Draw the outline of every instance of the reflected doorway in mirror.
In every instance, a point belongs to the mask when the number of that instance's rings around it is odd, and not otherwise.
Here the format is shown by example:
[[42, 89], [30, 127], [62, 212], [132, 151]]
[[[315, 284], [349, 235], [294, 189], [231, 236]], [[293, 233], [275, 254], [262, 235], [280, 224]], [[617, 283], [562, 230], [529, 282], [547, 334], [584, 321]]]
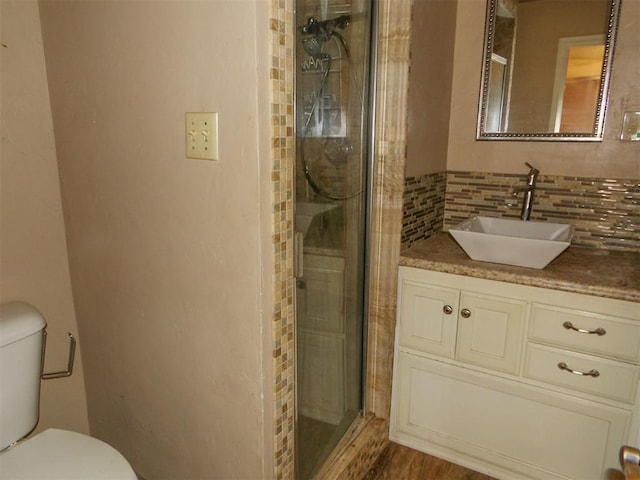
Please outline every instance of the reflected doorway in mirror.
[[[484, 62], [482, 71], [476, 139], [486, 140], [602, 141], [621, 1], [617, 0], [554, 0], [538, 1], [488, 0], [485, 28]], [[583, 54], [586, 50], [600, 60], [586, 62], [594, 65], [589, 73], [573, 73], [573, 65], [586, 63]], [[578, 38], [578, 45], [570, 44]]]
[[605, 35], [589, 35], [585, 36], [561, 38], [558, 43], [558, 52], [550, 121], [550, 131], [555, 133], [576, 132], [583, 132], [588, 133], [593, 131], [598, 105], [598, 93], [600, 85], [605, 45]]

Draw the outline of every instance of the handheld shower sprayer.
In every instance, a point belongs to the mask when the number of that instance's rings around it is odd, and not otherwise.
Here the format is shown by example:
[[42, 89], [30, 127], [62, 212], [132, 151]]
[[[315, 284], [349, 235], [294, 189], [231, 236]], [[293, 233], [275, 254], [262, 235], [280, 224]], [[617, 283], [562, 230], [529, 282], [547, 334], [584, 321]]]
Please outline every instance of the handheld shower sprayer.
[[[311, 58], [304, 61], [303, 71], [312, 70], [319, 73], [319, 85], [311, 97], [312, 101], [309, 111], [305, 113], [306, 119], [300, 131], [300, 156], [304, 175], [311, 189], [317, 194], [331, 200], [344, 201], [362, 194], [362, 182], [355, 190], [344, 193], [335, 193], [322, 187], [313, 174], [305, 152], [305, 142], [309, 134], [312, 121], [316, 122], [314, 128], [319, 124], [322, 131], [324, 122], [331, 126], [331, 118], [322, 118], [328, 114], [333, 100], [331, 95], [327, 95], [325, 91], [334, 58], [348, 62], [350, 71], [355, 85], [359, 85], [359, 96], [361, 108], [365, 108], [362, 96], [363, 89], [351, 64], [351, 57], [348, 44], [340, 31], [348, 28], [351, 24], [352, 15], [346, 14], [334, 18], [320, 21], [314, 17], [310, 17], [307, 23], [297, 28], [302, 37], [301, 41], [303, 49]], [[343, 167], [349, 156], [353, 154], [354, 148], [345, 137], [336, 139], [327, 137], [325, 133], [310, 135], [323, 139], [324, 148], [323, 154], [325, 159], [335, 167]], [[328, 42], [336, 42], [331, 53], [324, 50]]]
[[350, 25], [351, 19], [351, 15], [343, 15], [335, 18], [319, 21], [314, 17], [310, 17], [305, 25], [299, 27], [299, 31], [306, 36], [302, 41], [303, 47], [306, 53], [315, 58], [322, 58], [322, 44], [330, 40], [333, 35], [340, 35], [334, 30], [339, 29], [343, 30]]

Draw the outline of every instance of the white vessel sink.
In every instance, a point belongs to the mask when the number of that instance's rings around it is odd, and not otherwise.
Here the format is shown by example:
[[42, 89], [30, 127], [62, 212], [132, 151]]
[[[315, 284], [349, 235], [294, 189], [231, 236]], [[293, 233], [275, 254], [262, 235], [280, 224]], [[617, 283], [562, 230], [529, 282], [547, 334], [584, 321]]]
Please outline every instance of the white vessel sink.
[[468, 220], [449, 230], [449, 232], [470, 258], [481, 261], [527, 267], [541, 269], [545, 267], [569, 246], [573, 231], [572, 226], [568, 224], [528, 221], [478, 216]]

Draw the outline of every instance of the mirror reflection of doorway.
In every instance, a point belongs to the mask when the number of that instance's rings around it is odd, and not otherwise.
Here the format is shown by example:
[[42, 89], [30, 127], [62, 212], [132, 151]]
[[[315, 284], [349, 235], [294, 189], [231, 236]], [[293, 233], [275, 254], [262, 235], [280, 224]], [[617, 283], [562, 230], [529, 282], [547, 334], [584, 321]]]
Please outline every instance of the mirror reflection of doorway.
[[507, 130], [506, 122], [508, 117], [508, 102], [506, 101], [507, 95], [507, 59], [497, 54], [492, 54], [490, 69], [490, 82], [488, 91], [487, 104], [486, 132], [499, 132]]
[[593, 131], [599, 91], [605, 47], [605, 37], [601, 35], [588, 35], [590, 36], [570, 37], [560, 39], [558, 46], [558, 53], [550, 122], [550, 130], [557, 133], [566, 132], [589, 132]]

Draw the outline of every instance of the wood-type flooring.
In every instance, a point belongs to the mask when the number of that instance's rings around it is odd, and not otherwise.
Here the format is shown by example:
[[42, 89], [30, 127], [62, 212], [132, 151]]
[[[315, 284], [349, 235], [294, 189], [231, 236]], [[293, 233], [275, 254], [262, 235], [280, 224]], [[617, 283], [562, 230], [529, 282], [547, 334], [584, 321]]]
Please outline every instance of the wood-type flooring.
[[391, 442], [376, 463], [363, 480], [495, 480], [494, 478], [446, 461]]
[[[494, 478], [486, 475], [446, 461], [395, 443], [390, 443], [376, 462], [374, 466], [362, 480], [497, 480]], [[640, 466], [632, 465], [627, 465], [624, 473], [618, 469], [608, 469], [605, 476], [607, 480], [640, 480]]]

